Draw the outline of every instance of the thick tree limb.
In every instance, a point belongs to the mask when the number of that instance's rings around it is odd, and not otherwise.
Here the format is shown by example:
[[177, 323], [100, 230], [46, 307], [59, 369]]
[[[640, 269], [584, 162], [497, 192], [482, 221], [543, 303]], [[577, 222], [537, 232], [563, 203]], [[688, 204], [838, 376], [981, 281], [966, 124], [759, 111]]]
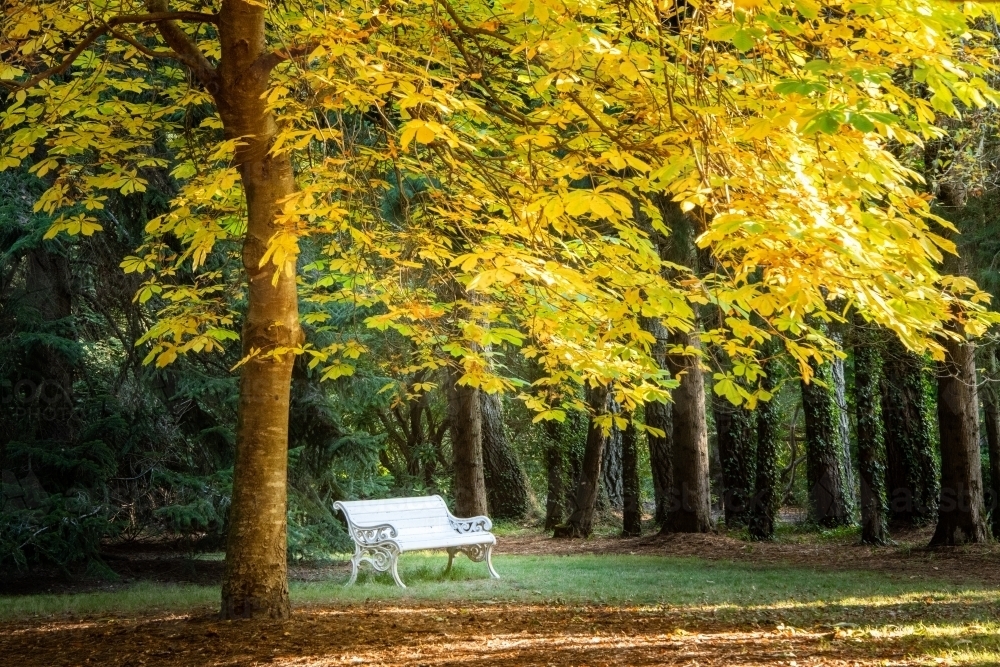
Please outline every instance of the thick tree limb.
[[[118, 26], [129, 24], [157, 23], [161, 25], [170, 24], [183, 35], [173, 22], [179, 20], [193, 22], [218, 23], [218, 15], [188, 11], [174, 12], [160, 11], [143, 14], [116, 16], [91, 30], [83, 40], [75, 47], [57, 64], [37, 74], [25, 82], [0, 81], [0, 85], [14, 90], [29, 89], [46, 79], [66, 72], [83, 52], [100, 37], [109, 33], [126, 41], [147, 55], [175, 57], [190, 67], [201, 65], [195, 59], [190, 62], [184, 58], [188, 55], [176, 50], [170, 53], [153, 51], [142, 46], [132, 39], [124, 37], [113, 29]], [[214, 72], [207, 60], [198, 52], [208, 69]], [[186, 41], [193, 46], [184, 36]]]
[[267, 77], [273, 68], [282, 62], [296, 58], [306, 56], [319, 46], [319, 42], [311, 42], [303, 45], [290, 47], [277, 50], [263, 55], [255, 61], [251, 69], [252, 76], [257, 77]]
[[[182, 17], [188, 12], [168, 12], [168, 0], [147, 0], [147, 6], [155, 15], [165, 17], [157, 23], [160, 33], [169, 47], [177, 54], [177, 58], [189, 68], [194, 76], [214, 95], [218, 93], [217, 76], [215, 69], [196, 45], [183, 31], [173, 19]], [[219, 19], [217, 15], [205, 15], [213, 18], [212, 23], [218, 23]]]

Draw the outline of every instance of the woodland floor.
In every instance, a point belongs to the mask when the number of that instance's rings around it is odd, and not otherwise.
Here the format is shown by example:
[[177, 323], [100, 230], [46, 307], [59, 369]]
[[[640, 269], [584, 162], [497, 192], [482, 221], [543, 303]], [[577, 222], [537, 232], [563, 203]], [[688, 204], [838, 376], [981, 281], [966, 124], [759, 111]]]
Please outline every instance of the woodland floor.
[[[117, 667], [148, 665], [207, 667], [211, 666], [454, 665], [687, 665], [705, 667], [768, 665], [1000, 665], [1000, 545], [928, 550], [926, 530], [896, 535], [897, 545], [876, 549], [856, 546], [856, 536], [790, 535], [775, 543], [751, 544], [723, 535], [617, 538], [566, 541], [524, 532], [499, 537], [499, 563], [506, 554], [512, 576], [497, 583], [495, 598], [421, 600], [419, 575], [401, 598], [385, 583], [362, 583], [349, 599], [298, 598], [293, 620], [282, 622], [219, 622], [205, 600], [183, 609], [118, 611], [113, 605], [100, 611], [12, 616], [0, 610], [0, 665], [7, 667], [94, 665]], [[683, 564], [683, 577], [705, 576], [731, 587], [743, 577], [776, 572], [780, 580], [802, 578], [799, 593], [738, 603], [702, 592], [659, 602], [601, 601], [557, 597], [533, 601], [522, 585], [523, 599], [504, 599], [503, 586], [519, 588], [514, 562], [535, 563], [540, 559], [567, 565], [594, 560], [609, 564], [609, 578], [635, 564]], [[0, 591], [0, 606], [49, 590], [61, 597], [97, 591], [116, 592], [142, 582], [203, 585], [210, 600], [221, 573], [221, 562], [135, 548], [117, 550], [108, 562], [123, 579], [113, 584], [66, 583], [55, 580], [8, 582]], [[300, 588], [344, 578], [345, 566], [293, 566], [292, 577]], [[831, 576], [836, 581], [859, 581], [852, 595], [838, 594], [827, 600], [811, 576]], [[866, 580], [890, 582], [906, 595], [863, 598]], [[452, 585], [480, 585], [483, 573], [468, 563], [465, 577]], [[453, 584], [434, 580], [439, 589]]]

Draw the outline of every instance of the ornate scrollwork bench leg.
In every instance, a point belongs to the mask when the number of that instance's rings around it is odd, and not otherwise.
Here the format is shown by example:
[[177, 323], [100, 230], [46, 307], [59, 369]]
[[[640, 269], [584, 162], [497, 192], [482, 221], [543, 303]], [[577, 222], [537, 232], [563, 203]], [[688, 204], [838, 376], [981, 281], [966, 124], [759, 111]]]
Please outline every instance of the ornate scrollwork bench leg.
[[365, 526], [349, 525], [349, 531], [355, 543], [355, 551], [351, 561], [352, 572], [349, 580], [346, 585], [349, 586], [355, 583], [361, 563], [366, 562], [370, 563], [374, 570], [381, 572], [390, 571], [396, 584], [405, 588], [399, 576], [397, 568], [400, 547], [393, 539], [397, 534], [396, 528], [390, 524], [380, 524], [373, 526]]
[[451, 570], [455, 554], [460, 552], [465, 554], [474, 562], [481, 562], [485, 560], [492, 578], [500, 578], [493, 566], [491, 558], [493, 546], [492, 544], [475, 544], [462, 547], [449, 547], [447, 550], [449, 554], [449, 559], [445, 574]]

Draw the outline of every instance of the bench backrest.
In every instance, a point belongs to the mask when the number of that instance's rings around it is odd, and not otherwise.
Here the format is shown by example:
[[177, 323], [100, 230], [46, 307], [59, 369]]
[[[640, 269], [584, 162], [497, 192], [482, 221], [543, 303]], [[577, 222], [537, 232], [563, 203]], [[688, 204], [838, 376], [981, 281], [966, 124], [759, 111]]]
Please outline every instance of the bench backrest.
[[396, 529], [399, 541], [405, 541], [407, 537], [426, 536], [437, 533], [444, 534], [456, 532], [451, 524], [449, 511], [443, 499], [438, 495], [433, 496], [356, 501], [339, 501], [335, 506], [343, 510], [347, 516], [348, 522], [356, 526], [373, 526], [383, 524], [392, 524]]

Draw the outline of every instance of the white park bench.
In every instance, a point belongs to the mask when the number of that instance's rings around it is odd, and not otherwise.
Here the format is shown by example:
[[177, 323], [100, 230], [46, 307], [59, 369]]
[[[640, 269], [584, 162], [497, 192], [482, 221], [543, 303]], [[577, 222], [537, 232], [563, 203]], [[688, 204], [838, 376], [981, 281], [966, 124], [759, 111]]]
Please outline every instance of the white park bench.
[[457, 518], [450, 513], [441, 496], [435, 496], [356, 501], [337, 501], [332, 507], [342, 512], [346, 519], [349, 533], [355, 544], [355, 551], [351, 560], [352, 572], [348, 585], [355, 583], [361, 562], [370, 563], [375, 570], [381, 572], [390, 571], [397, 585], [405, 588], [397, 571], [398, 558], [401, 552], [446, 549], [450, 555], [446, 572], [450, 570], [456, 553], [463, 552], [474, 562], [485, 561], [492, 577], [500, 578], [492, 565], [491, 556], [496, 540], [490, 531], [493, 522], [487, 517]]

